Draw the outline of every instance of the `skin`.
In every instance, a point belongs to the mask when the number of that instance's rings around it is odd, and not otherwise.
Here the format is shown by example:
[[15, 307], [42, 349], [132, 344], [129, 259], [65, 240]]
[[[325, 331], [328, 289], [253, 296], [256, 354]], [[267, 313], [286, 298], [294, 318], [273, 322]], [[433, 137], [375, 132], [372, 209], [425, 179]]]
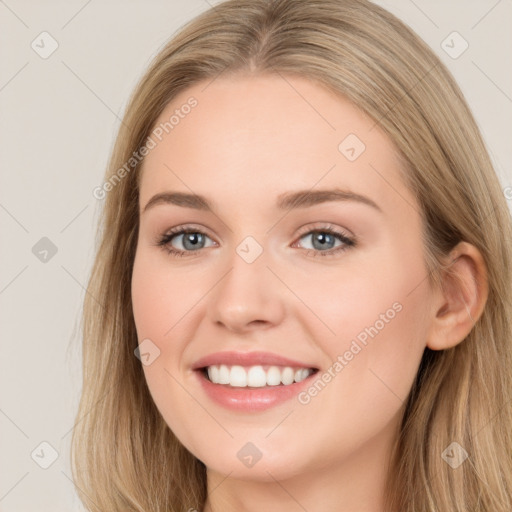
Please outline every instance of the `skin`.
[[[382, 512], [387, 467], [403, 407], [426, 346], [439, 351], [462, 342], [480, 314], [486, 299], [485, 265], [475, 247], [462, 242], [447, 259], [459, 280], [446, 277], [444, 292], [428, 287], [418, 203], [399, 177], [399, 164], [393, 144], [372, 120], [344, 99], [305, 79], [267, 75], [236, 75], [194, 85], [172, 100], [155, 124], [165, 121], [193, 95], [199, 103], [145, 158], [140, 187], [140, 227], [132, 281], [133, 309], [139, 341], [148, 338], [160, 349], [160, 356], [143, 370], [154, 401], [166, 422], [186, 448], [207, 465], [209, 495], [204, 511], [307, 511]], [[231, 412], [211, 401], [202, 390], [190, 366], [201, 357], [221, 350], [267, 351], [303, 361], [325, 373], [363, 330], [374, 324], [397, 302], [402, 308], [324, 388], [305, 405], [294, 399], [260, 413]], [[356, 201], [332, 201], [286, 212], [275, 207], [279, 195], [300, 189], [315, 190], [336, 187], [366, 196], [376, 203], [381, 211]], [[179, 259], [155, 243], [172, 228], [191, 223], [207, 235], [201, 249]], [[214, 213], [161, 203], [143, 211], [151, 197], [166, 190], [205, 195], [214, 205]], [[343, 244], [336, 238], [325, 249], [313, 244], [315, 231], [329, 226], [357, 240], [356, 245], [327, 257], [317, 254]], [[367, 148], [355, 161], [349, 161], [337, 148], [348, 134], [356, 134]], [[235, 250], [248, 235], [254, 238], [264, 252], [249, 264]], [[237, 458], [237, 453], [247, 442], [253, 443], [263, 455], [250, 469]], [[175, 249], [187, 250], [178, 234], [171, 243]]]

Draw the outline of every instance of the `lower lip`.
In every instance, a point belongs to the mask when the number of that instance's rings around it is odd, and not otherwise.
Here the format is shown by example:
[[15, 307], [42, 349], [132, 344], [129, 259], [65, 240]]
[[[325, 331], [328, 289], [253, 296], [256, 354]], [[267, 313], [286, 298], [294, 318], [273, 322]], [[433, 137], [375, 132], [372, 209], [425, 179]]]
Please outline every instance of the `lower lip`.
[[247, 412], [256, 412], [265, 410], [283, 403], [293, 398], [302, 390], [309, 385], [311, 379], [316, 373], [312, 374], [302, 381], [288, 385], [271, 386], [258, 388], [240, 387], [232, 387], [228, 385], [215, 384], [208, 380], [202, 371], [196, 371], [201, 384], [206, 394], [214, 401], [220, 405], [231, 410]]

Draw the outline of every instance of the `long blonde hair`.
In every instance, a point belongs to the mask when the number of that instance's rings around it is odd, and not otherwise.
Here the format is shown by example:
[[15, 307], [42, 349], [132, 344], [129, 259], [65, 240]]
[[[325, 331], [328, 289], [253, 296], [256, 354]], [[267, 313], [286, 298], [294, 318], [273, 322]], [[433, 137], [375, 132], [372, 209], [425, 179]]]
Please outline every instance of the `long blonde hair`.
[[[415, 381], [408, 398], [389, 476], [387, 510], [394, 512], [446, 512], [451, 511], [508, 512], [512, 511], [512, 268], [512, 224], [508, 207], [479, 130], [456, 82], [434, 52], [402, 22], [385, 10], [365, 0], [227, 0], [190, 21], [157, 55], [130, 98], [105, 177], [104, 206], [98, 233], [96, 255], [85, 300], [83, 316], [83, 388], [72, 441], [73, 478], [79, 495], [89, 511], [169, 512], [203, 508], [206, 496], [206, 467], [183, 447], [160, 415], [148, 391], [140, 361], [134, 356], [137, 340], [131, 302], [131, 276], [138, 234], [138, 184], [140, 162], [120, 176], [119, 170], [145, 142], [162, 110], [179, 92], [200, 81], [214, 79], [222, 73], [276, 73], [306, 77], [349, 99], [370, 117], [392, 139], [407, 170], [403, 177], [420, 202], [424, 225], [425, 255], [432, 285], [439, 284], [441, 258], [461, 240], [478, 247], [488, 268], [489, 295], [484, 311], [465, 340], [452, 349], [440, 351], [426, 349]], [[440, 455], [454, 441], [468, 452], [469, 458], [455, 470]]]

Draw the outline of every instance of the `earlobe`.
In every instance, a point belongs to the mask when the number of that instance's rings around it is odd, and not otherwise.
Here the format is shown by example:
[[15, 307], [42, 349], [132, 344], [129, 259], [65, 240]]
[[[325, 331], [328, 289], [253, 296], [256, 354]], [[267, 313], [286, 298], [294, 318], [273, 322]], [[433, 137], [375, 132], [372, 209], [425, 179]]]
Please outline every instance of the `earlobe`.
[[436, 308], [427, 340], [427, 346], [433, 350], [442, 350], [454, 347], [465, 339], [483, 312], [488, 296], [487, 270], [483, 256], [475, 246], [466, 242], [461, 242], [451, 251], [447, 261], [447, 265], [442, 271], [442, 289], [436, 292]]

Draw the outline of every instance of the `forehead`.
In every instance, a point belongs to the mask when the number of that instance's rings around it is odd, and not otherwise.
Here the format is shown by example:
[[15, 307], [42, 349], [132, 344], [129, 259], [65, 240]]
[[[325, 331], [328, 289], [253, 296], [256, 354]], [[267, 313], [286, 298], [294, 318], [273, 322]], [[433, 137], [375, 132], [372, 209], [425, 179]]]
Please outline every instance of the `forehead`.
[[221, 77], [199, 83], [183, 91], [170, 102], [156, 121], [151, 137], [157, 144], [144, 159], [139, 199], [142, 206], [155, 193], [170, 189], [212, 197], [216, 203], [240, 198], [244, 205], [258, 205], [268, 198], [294, 189], [340, 187], [385, 201], [397, 195], [396, 187], [403, 188], [399, 174], [400, 165], [395, 147], [374, 121], [346, 99], [305, 78], [274, 75]]

